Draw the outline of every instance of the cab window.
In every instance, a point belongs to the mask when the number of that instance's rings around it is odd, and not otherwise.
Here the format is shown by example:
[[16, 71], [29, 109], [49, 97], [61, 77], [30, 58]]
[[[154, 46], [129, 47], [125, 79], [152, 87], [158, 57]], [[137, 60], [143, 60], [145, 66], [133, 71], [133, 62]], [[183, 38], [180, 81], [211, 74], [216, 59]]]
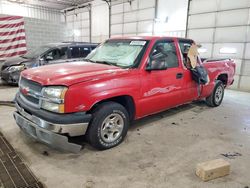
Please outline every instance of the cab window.
[[82, 46], [78, 46], [76, 47], [72, 47], [68, 48], [70, 49], [71, 58], [78, 58], [85, 57], [91, 52], [91, 48], [90, 47]]
[[188, 52], [193, 42], [192, 40], [180, 40], [179, 43], [180, 49], [182, 54], [183, 64], [188, 68], [190, 67], [189, 62], [188, 56]]
[[90, 47], [80, 47], [80, 57], [86, 57], [91, 51]]
[[59, 50], [60, 55], [60, 59], [67, 59], [68, 58], [68, 54], [67, 53], [68, 47], [64, 47], [60, 48], [60, 52]]
[[69, 48], [70, 50], [71, 58], [79, 58], [80, 56], [80, 48], [78, 47], [71, 47]]
[[50, 51], [45, 55], [45, 60], [48, 61], [50, 61], [60, 59], [60, 50], [58, 49], [54, 49]]
[[155, 63], [160, 64], [164, 64], [167, 68], [171, 68], [178, 67], [178, 60], [176, 52], [176, 48], [174, 42], [172, 41], [160, 41], [158, 42], [157, 42], [153, 48], [153, 49], [150, 56], [151, 58], [151, 63], [153, 64]]

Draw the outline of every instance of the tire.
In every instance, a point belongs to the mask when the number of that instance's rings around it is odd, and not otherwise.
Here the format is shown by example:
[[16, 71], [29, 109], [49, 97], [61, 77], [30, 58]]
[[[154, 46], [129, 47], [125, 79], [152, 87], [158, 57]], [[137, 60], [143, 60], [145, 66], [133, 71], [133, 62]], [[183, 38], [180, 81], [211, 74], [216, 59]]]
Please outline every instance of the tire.
[[217, 80], [213, 91], [211, 95], [210, 96], [206, 98], [206, 102], [208, 106], [215, 107], [219, 106], [222, 102], [224, 95], [224, 84], [221, 82], [223, 81]]
[[123, 106], [118, 103], [112, 102], [104, 102], [97, 107], [92, 114], [94, 116], [93, 117], [88, 128], [86, 137], [90, 145], [99, 150], [102, 150], [109, 149], [118, 145], [123, 141], [127, 133], [129, 125], [129, 116], [127, 111]]

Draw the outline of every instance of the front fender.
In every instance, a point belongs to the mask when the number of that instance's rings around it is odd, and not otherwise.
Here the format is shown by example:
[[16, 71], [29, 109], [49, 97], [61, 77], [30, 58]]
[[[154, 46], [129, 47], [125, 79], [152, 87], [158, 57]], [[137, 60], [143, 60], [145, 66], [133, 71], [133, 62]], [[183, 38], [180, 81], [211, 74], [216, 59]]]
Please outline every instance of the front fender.
[[81, 111], [88, 111], [97, 103], [101, 101], [106, 100], [111, 98], [125, 95], [127, 96], [131, 96], [135, 102], [136, 106], [136, 102], [139, 97], [140, 93], [140, 82], [138, 78], [136, 79], [133, 77], [125, 78], [127, 79], [122, 78], [103, 81], [102, 79], [101, 83], [99, 80], [86, 83], [81, 83], [74, 85], [70, 86], [70, 87], [65, 96], [65, 112], [68, 113], [76, 112]]
[[92, 109], [93, 106], [98, 103], [102, 101], [110, 99], [116, 97], [124, 96], [128, 96], [132, 98], [136, 106], [136, 103], [137, 99], [136, 101], [137, 95], [136, 97], [136, 92], [130, 92], [128, 93], [123, 91], [133, 91], [133, 89], [131, 88], [123, 88], [122, 90], [120, 89], [114, 89], [98, 93], [97, 93], [91, 97], [93, 97], [93, 99], [96, 99], [90, 106], [88, 110]]

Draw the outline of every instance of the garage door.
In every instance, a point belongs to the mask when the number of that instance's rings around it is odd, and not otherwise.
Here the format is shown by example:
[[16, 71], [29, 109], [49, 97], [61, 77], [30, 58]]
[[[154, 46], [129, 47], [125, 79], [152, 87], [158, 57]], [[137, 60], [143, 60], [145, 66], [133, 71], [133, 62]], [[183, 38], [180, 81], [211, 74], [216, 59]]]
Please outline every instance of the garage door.
[[195, 40], [202, 45], [200, 52], [202, 57], [206, 58], [229, 57], [235, 59], [237, 69], [236, 71], [235, 82], [232, 88], [245, 91], [250, 91], [250, 21], [250, 0], [239, 0], [235, 1], [231, 0], [191, 0], [189, 9], [188, 18], [187, 36]]

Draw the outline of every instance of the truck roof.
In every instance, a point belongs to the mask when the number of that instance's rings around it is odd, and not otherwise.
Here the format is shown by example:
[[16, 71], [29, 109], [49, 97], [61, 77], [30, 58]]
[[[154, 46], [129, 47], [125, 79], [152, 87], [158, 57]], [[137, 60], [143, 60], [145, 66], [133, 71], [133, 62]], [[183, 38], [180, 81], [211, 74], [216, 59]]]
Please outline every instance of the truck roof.
[[180, 37], [164, 36], [121, 36], [119, 37], [113, 37], [109, 40], [116, 39], [128, 39], [143, 40], [151, 40], [165, 38], [174, 39], [189, 40], [193, 40], [191, 39]]

